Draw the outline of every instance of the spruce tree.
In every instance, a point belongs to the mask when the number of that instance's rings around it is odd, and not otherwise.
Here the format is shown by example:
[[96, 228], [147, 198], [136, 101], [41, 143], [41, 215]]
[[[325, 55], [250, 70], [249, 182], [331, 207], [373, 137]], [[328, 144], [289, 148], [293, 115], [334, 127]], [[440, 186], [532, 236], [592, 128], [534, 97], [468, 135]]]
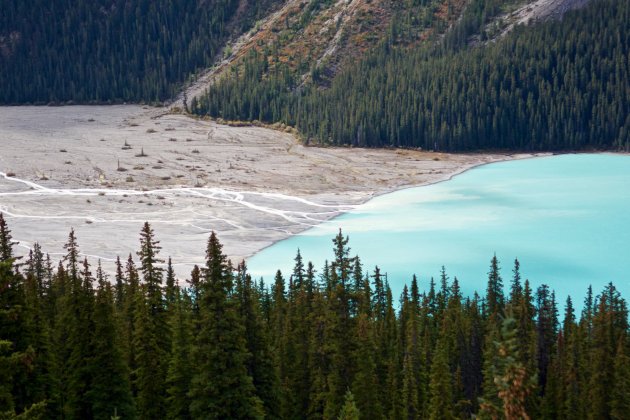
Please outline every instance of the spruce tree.
[[309, 386], [308, 417], [313, 418], [322, 418], [323, 416], [327, 395], [327, 378], [330, 367], [330, 354], [326, 340], [327, 310], [327, 305], [323, 291], [318, 288], [314, 292], [311, 306], [312, 310], [309, 317], [311, 326], [310, 332], [308, 352], [309, 372]]
[[14, 272], [12, 258], [0, 262], [0, 417], [5, 416], [11, 418], [15, 412], [22, 412], [32, 403], [27, 400], [28, 366], [35, 356], [33, 348], [29, 346], [24, 336], [28, 336], [30, 332], [27, 328], [25, 309], [24, 305], [25, 301], [21, 275]]
[[430, 383], [430, 396], [428, 413], [431, 420], [454, 419], [452, 396], [453, 392], [452, 387], [452, 376], [448, 362], [448, 349], [446, 341], [442, 338], [437, 341], [434, 360], [431, 366]]
[[126, 280], [123, 272], [123, 268], [120, 256], [117, 256], [116, 261], [115, 287], [115, 296], [114, 294], [115, 302], [115, 306], [116, 310], [119, 314], [122, 313], [124, 304]]
[[171, 259], [171, 257], [169, 257], [167, 262], [165, 292], [165, 300], [166, 308], [170, 311], [174, 304], [177, 297], [176, 282], [175, 275]]
[[131, 254], [129, 254], [126, 264], [125, 270], [126, 282], [121, 319], [122, 343], [121, 347], [130, 373], [131, 387], [132, 393], [135, 397], [137, 393], [135, 377], [137, 367], [136, 362], [136, 351], [135, 347], [136, 339], [136, 319], [138, 311], [138, 306], [140, 290], [139, 276]]
[[326, 341], [330, 351], [330, 371], [328, 377], [328, 395], [326, 399], [326, 408], [325, 415], [332, 416], [338, 412], [343, 403], [341, 396], [344, 389], [349, 389], [352, 384], [352, 378], [355, 367], [353, 356], [355, 339], [353, 337], [354, 330], [353, 321], [350, 316], [350, 294], [348, 288], [348, 280], [342, 280], [344, 276], [348, 276], [349, 261], [344, 260], [347, 250], [339, 248], [344, 246], [348, 241], [339, 236], [336, 251], [338, 260], [333, 265], [331, 275], [331, 282], [332, 286], [328, 298], [328, 312], [326, 332]]
[[494, 372], [499, 356], [497, 352], [498, 350], [496, 343], [500, 341], [500, 336], [499, 325], [494, 322], [488, 322], [484, 337], [483, 354], [483, 367], [482, 372], [483, 378], [481, 406], [481, 413], [485, 416], [481, 418], [489, 418], [494, 416], [501, 412], [501, 402], [498, 395], [499, 391], [494, 380]]
[[135, 294], [136, 301], [135, 305], [133, 346], [134, 352], [134, 386], [137, 391], [136, 403], [139, 419], [148, 419], [164, 418], [166, 414], [166, 380], [165, 363], [168, 355], [163, 351], [160, 340], [156, 331], [154, 318], [152, 317], [150, 304], [145, 297], [148, 293], [148, 285], [144, 284], [140, 288], [139, 293]]
[[486, 295], [486, 307], [485, 314], [488, 319], [492, 319], [495, 322], [499, 322], [498, 316], [504, 312], [504, 301], [503, 284], [500, 272], [499, 263], [495, 254], [491, 261], [490, 271], [488, 273], [488, 281]]
[[94, 333], [92, 339], [92, 346], [95, 356], [89, 361], [94, 366], [91, 386], [88, 395], [92, 405], [93, 419], [109, 420], [116, 413], [123, 418], [130, 419], [135, 417], [134, 405], [129, 382], [129, 373], [120, 346], [120, 336], [115, 318], [113, 292], [102, 271], [99, 260], [97, 272], [98, 288], [96, 294], [93, 319]]
[[[68, 339], [69, 355], [65, 368], [67, 372], [67, 398], [65, 402], [64, 411], [66, 417], [72, 419], [90, 418], [94, 416], [92, 409], [92, 403], [88, 395], [95, 373], [95, 369], [100, 368], [88, 362], [95, 356], [93, 344], [94, 326], [93, 314], [94, 310], [94, 300], [93, 279], [88, 261], [84, 259], [82, 273], [75, 278], [71, 278], [71, 284], [70, 301], [68, 302], [66, 318], [69, 322], [69, 330]], [[72, 272], [71, 263], [74, 254], [78, 255], [78, 248], [72, 248], [72, 239], [70, 239], [68, 250], [69, 272]]]
[[164, 261], [159, 259], [158, 254], [161, 248], [149, 223], [145, 223], [140, 234], [140, 248], [138, 252], [144, 281], [136, 303], [134, 340], [133, 345], [135, 349], [135, 387], [137, 391], [136, 404], [141, 418], [163, 418], [166, 414], [166, 378], [168, 366], [168, 356], [170, 352], [170, 331], [168, 323], [162, 289], [163, 271], [158, 265]]
[[30, 362], [30, 366], [27, 370], [24, 385], [25, 389], [24, 396], [24, 402], [28, 405], [45, 400], [45, 410], [48, 417], [59, 416], [57, 393], [53, 376], [54, 360], [51, 348], [50, 323], [46, 313], [48, 296], [44, 298], [41, 291], [41, 282], [36, 276], [36, 270], [29, 271], [24, 282], [24, 316], [25, 325], [21, 332], [25, 336], [30, 349], [32, 349], [34, 358]]
[[418, 399], [419, 389], [414, 368], [413, 357], [408, 350], [404, 356], [402, 378], [402, 395], [401, 399], [402, 407], [402, 417], [405, 419], [415, 419], [419, 418], [422, 411], [420, 403]]
[[66, 268], [60, 263], [58, 272], [53, 287], [56, 295], [54, 328], [52, 332], [53, 340], [53, 352], [55, 356], [54, 367], [57, 388], [59, 392], [58, 400], [63, 417], [68, 419], [92, 417], [92, 405], [87, 396], [93, 374], [93, 365], [86, 363], [94, 354], [92, 350], [93, 320], [93, 298], [92, 277], [87, 260], [84, 260], [82, 273], [79, 268], [79, 249], [74, 231], [71, 230], [65, 247], [66, 253], [63, 259], [66, 263]]
[[630, 358], [628, 350], [627, 337], [620, 337], [617, 347], [614, 363], [614, 372], [612, 392], [610, 404], [610, 417], [616, 420], [626, 419], [630, 413]]
[[526, 406], [527, 396], [531, 393], [535, 386], [535, 380], [528, 373], [526, 366], [520, 361], [518, 343], [517, 324], [513, 317], [507, 317], [502, 322], [500, 340], [494, 344], [497, 346], [497, 357], [491, 370], [491, 374], [496, 385], [501, 403], [500, 411], [502, 410], [503, 414], [506, 419], [530, 419]]
[[166, 381], [167, 385], [167, 419], [191, 419], [190, 410], [190, 399], [188, 395], [193, 373], [193, 362], [191, 358], [193, 335], [193, 330], [191, 318], [191, 301], [186, 293], [176, 288], [175, 293], [175, 299], [171, 307], [171, 318], [172, 343], [171, 354]]
[[514, 264], [512, 281], [510, 287], [510, 297], [509, 302], [512, 307], [519, 305], [523, 292], [521, 281], [520, 266], [518, 259], [515, 259]]
[[17, 243], [12, 241], [12, 237], [11, 232], [7, 225], [2, 212], [0, 212], [0, 261], [6, 261], [10, 260], [13, 256], [13, 246]]
[[189, 393], [191, 400], [190, 413], [195, 418], [219, 419], [228, 418], [240, 419], [251, 418], [262, 418], [264, 414], [261, 400], [256, 396], [252, 378], [248, 375], [246, 364], [250, 356], [247, 351], [244, 336], [244, 329], [234, 301], [232, 297], [232, 274], [228, 270], [226, 258], [222, 251], [222, 247], [213, 231], [209, 239], [206, 254], [206, 263], [202, 285], [202, 295], [199, 305], [201, 323], [199, 332], [196, 337], [193, 349], [193, 360], [195, 360], [195, 369]]
[[304, 280], [305, 274], [304, 262], [299, 249], [298, 248], [295, 260], [294, 258], [295, 263], [292, 275], [295, 289], [300, 289]]
[[369, 413], [370, 418], [377, 419], [383, 418], [384, 416], [378, 392], [379, 387], [378, 380], [376, 373], [375, 349], [372, 326], [367, 314], [363, 313], [358, 316], [357, 323], [357, 344], [356, 349], [357, 371], [353, 381], [352, 393], [355, 397], [356, 404], [360, 412]]
[[193, 307], [193, 322], [198, 324], [199, 318], [199, 304], [202, 294], [201, 283], [202, 285], [201, 276], [201, 270], [198, 265], [194, 265], [193, 269], [191, 271], [190, 280], [186, 280], [189, 284], [189, 291], [190, 297], [192, 301]]
[[544, 395], [548, 375], [547, 373], [551, 358], [555, 350], [555, 346], [557, 330], [557, 317], [553, 295], [549, 290], [548, 286], [543, 284], [538, 288], [536, 297], [537, 303], [537, 320], [536, 324], [537, 344], [536, 355], [537, 367], [540, 395]]
[[[263, 322], [254, 286], [243, 260], [239, 267], [238, 275], [240, 287], [238, 291], [238, 305], [243, 324], [247, 350], [251, 356], [246, 363], [248, 375], [251, 376], [257, 395], [263, 403], [266, 417], [273, 418], [279, 413], [280, 405], [279, 399], [280, 395], [278, 379], [268, 333], [266, 326]], [[296, 376], [301, 366], [294, 364], [289, 366], [292, 376]], [[294, 379], [291, 383], [292, 387], [291, 391], [294, 395], [298, 391], [296, 387], [298, 381]], [[294, 333], [290, 332], [289, 340], [293, 341]]]
[[608, 283], [601, 295], [593, 316], [591, 357], [592, 363], [592, 369], [589, 386], [589, 416], [595, 418], [606, 418], [610, 413], [612, 398], [611, 391], [615, 382], [615, 359], [621, 359], [618, 363], [623, 363], [623, 353], [617, 358], [619, 340], [626, 340], [628, 328], [628, 313], [625, 302], [612, 283]]
[[340, 411], [338, 418], [340, 420], [358, 420], [361, 418], [360, 414], [361, 412], [355, 403], [353, 395], [351, 391], [347, 391], [344, 398], [344, 403]]

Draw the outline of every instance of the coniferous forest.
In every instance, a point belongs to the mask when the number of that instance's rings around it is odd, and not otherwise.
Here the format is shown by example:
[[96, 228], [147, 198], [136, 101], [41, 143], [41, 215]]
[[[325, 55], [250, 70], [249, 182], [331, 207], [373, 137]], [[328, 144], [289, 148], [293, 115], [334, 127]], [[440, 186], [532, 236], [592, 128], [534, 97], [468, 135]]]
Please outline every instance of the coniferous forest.
[[456, 278], [450, 279], [444, 268], [438, 280], [422, 286], [413, 276], [400, 296], [393, 296], [386, 277], [375, 267], [366, 267], [351, 252], [347, 239], [340, 231], [331, 244], [331, 259], [317, 270], [297, 252], [292, 273], [278, 273], [270, 284], [251, 278], [243, 262], [234, 267], [226, 258], [214, 232], [208, 240], [205, 265], [194, 268], [187, 279], [176, 279], [170, 257], [163, 265], [159, 242], [148, 222], [141, 228], [138, 254], [117, 261], [115, 274], [108, 276], [100, 266], [81, 257], [78, 239], [70, 231], [63, 258], [55, 265], [37, 244], [26, 258], [16, 258], [10, 230], [0, 214], [0, 418], [127, 419], [281, 418], [286, 419], [420, 419], [482, 418], [493, 419], [625, 419], [630, 411], [630, 350], [627, 304], [611, 282], [598, 295], [589, 288], [580, 314], [568, 298], [563, 310], [546, 284], [535, 290], [520, 275], [518, 260], [505, 278], [495, 257], [490, 262], [486, 289], [481, 295], [463, 296]]
[[243, 10], [238, 9], [239, 2], [235, 0], [186, 0], [182, 1], [154, 0], [57, 0], [53, 1], [35, 0], [1, 0], [0, 8], [0, 104], [32, 103], [36, 104], [59, 103], [162, 102], [175, 96], [190, 74], [211, 65], [231, 32], [242, 32], [278, 2], [274, 0], [255, 1]]
[[397, 27], [390, 28], [391, 37], [364, 59], [339, 74], [328, 89], [314, 84], [305, 87], [286, 65], [277, 64], [268, 72], [269, 63], [278, 61], [266, 53], [252, 53], [240, 73], [210, 87], [205, 97], [193, 104], [193, 112], [234, 120], [258, 120], [271, 123], [280, 122], [296, 127], [307, 142], [334, 145], [416, 147], [430, 150], [457, 151], [488, 149], [533, 150], [573, 150], [630, 149], [630, 66], [628, 58], [630, 43], [630, 3], [625, 0], [594, 0], [584, 9], [567, 13], [562, 20], [515, 28], [510, 34], [476, 46], [468, 46], [469, 35], [477, 31], [493, 2], [473, 1], [457, 27], [427, 46], [412, 48], [396, 47]]

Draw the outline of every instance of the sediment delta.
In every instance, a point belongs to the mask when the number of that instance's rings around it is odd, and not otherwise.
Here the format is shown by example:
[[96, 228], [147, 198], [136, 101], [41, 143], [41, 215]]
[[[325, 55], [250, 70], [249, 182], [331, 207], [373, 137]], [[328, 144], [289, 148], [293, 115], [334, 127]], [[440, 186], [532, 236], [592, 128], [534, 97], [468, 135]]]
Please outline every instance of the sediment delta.
[[153, 108], [134, 105], [114, 106], [0, 107], [0, 209], [5, 215], [21, 252], [27, 253], [35, 240], [55, 259], [63, 255], [63, 245], [71, 228], [76, 230], [82, 253], [101, 260], [109, 271], [117, 254], [124, 257], [137, 251], [140, 227], [145, 220], [150, 222], [163, 246], [161, 257], [172, 256], [179, 276], [186, 276], [194, 264], [203, 262], [207, 237], [212, 229], [217, 232], [227, 254], [235, 261], [248, 257], [264, 247], [346, 211], [376, 195], [405, 187], [437, 182], [480, 164], [528, 156], [497, 154], [447, 154], [412, 150], [305, 147], [290, 133], [253, 126], [233, 127], [169, 112], [167, 108]]

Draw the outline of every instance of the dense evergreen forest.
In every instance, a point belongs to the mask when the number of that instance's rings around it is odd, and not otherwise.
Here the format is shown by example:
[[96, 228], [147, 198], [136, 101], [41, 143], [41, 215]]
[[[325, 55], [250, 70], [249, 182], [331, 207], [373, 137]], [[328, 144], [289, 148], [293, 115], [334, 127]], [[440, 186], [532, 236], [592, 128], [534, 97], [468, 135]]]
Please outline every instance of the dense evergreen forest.
[[396, 47], [391, 40], [398, 38], [396, 26], [391, 28], [391, 36], [375, 51], [337, 76], [328, 90], [314, 85], [306, 86], [285, 66], [278, 64], [268, 71], [274, 59], [266, 54], [253, 52], [242, 70], [210, 88], [206, 95], [193, 104], [193, 112], [234, 120], [258, 120], [266, 122], [281, 122], [297, 127], [308, 142], [339, 145], [416, 147], [444, 151], [492, 149], [545, 150], [613, 149], [630, 150], [630, 138], [630, 2], [623, 0], [595, 0], [585, 9], [568, 13], [562, 19], [515, 29], [509, 35], [475, 47], [467, 45], [473, 33], [481, 33], [481, 39], [489, 37], [484, 28], [485, 16], [496, 12], [497, 2], [472, 1], [458, 25], [444, 37], [425, 47]]
[[0, 104], [82, 102], [161, 102], [176, 95], [189, 75], [195, 71], [210, 66], [231, 32], [241, 32], [266, 13], [278, 0], [245, 2], [246, 7], [240, 9], [238, 0], [88, 0], [0, 0]]
[[319, 272], [297, 252], [293, 273], [278, 273], [270, 286], [249, 277], [244, 262], [233, 268], [214, 233], [209, 238], [204, 267], [195, 267], [185, 282], [175, 278], [170, 258], [163, 270], [159, 244], [148, 222], [141, 228], [139, 253], [117, 261], [117, 271], [110, 279], [97, 263], [95, 267], [80, 257], [77, 237], [70, 231], [63, 258], [56, 267], [36, 244], [27, 258], [16, 259], [10, 229], [0, 214], [0, 418], [129, 419], [224, 419], [229, 418], [340, 419], [445, 419], [464, 418], [625, 419], [630, 411], [630, 349], [627, 304], [611, 283], [597, 296], [589, 289], [580, 314], [576, 314], [569, 298], [561, 315], [553, 291], [545, 284], [534, 291], [521, 277], [517, 260], [506, 289], [496, 257], [491, 261], [484, 295], [462, 296], [457, 279], [450, 280], [444, 269], [438, 281], [422, 286], [413, 277], [398, 301], [378, 267], [369, 270], [350, 254], [348, 239], [340, 233], [333, 239], [331, 259]]

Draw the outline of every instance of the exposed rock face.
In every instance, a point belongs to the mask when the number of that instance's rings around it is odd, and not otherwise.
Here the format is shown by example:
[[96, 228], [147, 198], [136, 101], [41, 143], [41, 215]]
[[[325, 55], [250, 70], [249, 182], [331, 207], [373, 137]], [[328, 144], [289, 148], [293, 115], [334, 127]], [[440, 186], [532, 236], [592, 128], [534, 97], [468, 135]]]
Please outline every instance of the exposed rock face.
[[510, 13], [499, 17], [498, 20], [501, 26], [506, 25], [500, 33], [499, 37], [505, 36], [508, 33], [517, 25], [524, 24], [529, 24], [548, 20], [561, 19], [566, 12], [586, 6], [590, 0], [536, 0], [532, 2], [529, 2]]

